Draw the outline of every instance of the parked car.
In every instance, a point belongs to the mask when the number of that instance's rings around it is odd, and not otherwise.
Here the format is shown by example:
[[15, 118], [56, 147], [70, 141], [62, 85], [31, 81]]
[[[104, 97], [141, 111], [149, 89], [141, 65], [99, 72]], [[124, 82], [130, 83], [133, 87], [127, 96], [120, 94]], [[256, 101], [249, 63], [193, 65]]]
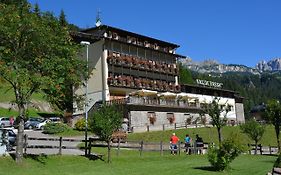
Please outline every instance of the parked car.
[[10, 118], [8, 117], [1, 117], [0, 120], [0, 126], [1, 128], [5, 127], [9, 127], [12, 126], [11, 121], [10, 123]]
[[37, 123], [35, 128], [38, 129], [42, 130], [47, 123], [48, 123], [52, 121], [48, 119], [44, 119], [44, 120], [38, 123]]
[[33, 129], [37, 127], [35, 126], [44, 120], [45, 119], [38, 117], [34, 117], [30, 118], [25, 122], [24, 129]]
[[56, 117], [50, 117], [49, 120], [54, 123], [58, 123], [62, 122], [61, 119], [62, 118]]
[[7, 147], [8, 151], [12, 149], [12, 147], [16, 145], [16, 136], [15, 132], [11, 129], [6, 128], [2, 128], [0, 129], [1, 133], [5, 132], [7, 134], [8, 138], [8, 143]]

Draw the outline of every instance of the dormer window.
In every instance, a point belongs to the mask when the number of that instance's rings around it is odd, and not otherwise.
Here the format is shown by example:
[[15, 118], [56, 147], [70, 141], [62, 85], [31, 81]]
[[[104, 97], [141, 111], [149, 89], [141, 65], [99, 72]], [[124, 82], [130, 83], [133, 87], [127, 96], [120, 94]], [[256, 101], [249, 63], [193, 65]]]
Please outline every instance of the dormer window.
[[137, 40], [136, 42], [136, 38], [132, 37], [131, 39], [133, 44], [136, 44]]
[[108, 31], [107, 37], [110, 38], [112, 38], [112, 32], [110, 31]]
[[150, 47], [150, 43], [147, 41], [145, 41], [144, 44], [145, 47]]
[[154, 47], [154, 49], [157, 50], [159, 49], [159, 47], [155, 42]]
[[130, 43], [132, 42], [132, 38], [129, 36], [127, 36], [127, 42]]
[[114, 39], [118, 40], [119, 36], [118, 37], [117, 33], [113, 33], [112, 35], [113, 39]]
[[169, 53], [174, 53], [174, 48], [173, 50], [170, 46], [169, 48]]
[[137, 45], [142, 46], [145, 44], [141, 41], [139, 41], [138, 40]]

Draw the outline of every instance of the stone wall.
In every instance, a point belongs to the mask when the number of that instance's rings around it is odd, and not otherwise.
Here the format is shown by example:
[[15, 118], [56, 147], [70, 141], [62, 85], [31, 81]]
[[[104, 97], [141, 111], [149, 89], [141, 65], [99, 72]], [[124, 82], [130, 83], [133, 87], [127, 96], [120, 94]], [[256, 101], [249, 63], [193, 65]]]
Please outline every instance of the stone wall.
[[[200, 117], [200, 115], [195, 113], [175, 113], [159, 112], [155, 112], [154, 117], [155, 115], [155, 122], [152, 124], [149, 118], [148, 112], [149, 113], [151, 113], [151, 111], [131, 111], [129, 116], [131, 117], [129, 119], [130, 123], [130, 127], [132, 130], [132, 132], [144, 132], [148, 130], [149, 127], [149, 131], [164, 130], [173, 129], [175, 128], [175, 124], [176, 122], [178, 126], [181, 125], [185, 125], [187, 118], [192, 118], [193, 123], [195, 119]], [[171, 123], [168, 118], [172, 116], [173, 113], [174, 119]]]

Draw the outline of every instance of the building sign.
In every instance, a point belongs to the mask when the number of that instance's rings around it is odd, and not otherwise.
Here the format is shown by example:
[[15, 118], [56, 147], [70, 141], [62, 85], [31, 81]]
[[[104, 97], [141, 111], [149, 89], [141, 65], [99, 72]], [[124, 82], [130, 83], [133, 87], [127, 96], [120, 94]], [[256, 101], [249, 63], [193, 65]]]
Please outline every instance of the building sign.
[[223, 84], [224, 83], [220, 83], [206, 80], [196, 79], [196, 83], [199, 85], [207, 86], [217, 88], [222, 88]]

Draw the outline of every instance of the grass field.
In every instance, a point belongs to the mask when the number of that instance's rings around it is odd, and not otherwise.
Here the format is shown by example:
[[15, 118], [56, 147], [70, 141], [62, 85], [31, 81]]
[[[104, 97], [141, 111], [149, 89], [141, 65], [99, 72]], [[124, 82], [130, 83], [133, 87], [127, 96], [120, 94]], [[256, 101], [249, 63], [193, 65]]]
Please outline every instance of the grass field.
[[[5, 83], [2, 81], [0, 81], [1, 85], [0, 83], [0, 102], [9, 102], [15, 100], [15, 95], [13, 91], [14, 90], [10, 88], [9, 84]], [[32, 95], [32, 99], [42, 101], [44, 101], [43, 96], [43, 95], [39, 93], [35, 93]]]
[[[8, 116], [6, 117], [13, 116], [18, 116], [18, 111], [6, 109], [4, 108], [0, 108], [0, 116]], [[38, 113], [39, 111], [33, 108], [29, 108], [28, 113], [29, 111], [29, 116], [39, 116]]]
[[[146, 142], [158, 142], [162, 141], [165, 142], [169, 142], [169, 139], [172, 133], [175, 132], [182, 142], [185, 138], [185, 134], [190, 134], [191, 138], [195, 139], [195, 135], [198, 134], [203, 138], [204, 142], [211, 142], [218, 143], [218, 136], [217, 131], [215, 127], [203, 127], [201, 128], [192, 128], [173, 130], [159, 131], [140, 133], [129, 134], [128, 139], [129, 140], [135, 140], [139, 141], [142, 140]], [[241, 139], [242, 143], [248, 144], [253, 142], [248, 138], [245, 134], [241, 133], [239, 126], [227, 126], [222, 129], [222, 132], [223, 138], [227, 138], [232, 134], [230, 133], [234, 133], [238, 134]], [[269, 146], [267, 145], [276, 146], [277, 144], [274, 129], [272, 125], [267, 125], [266, 127], [266, 131], [260, 143], [264, 145]]]
[[187, 156], [183, 154], [174, 156], [170, 155], [167, 152], [164, 156], [160, 156], [159, 153], [151, 152], [145, 152], [141, 157], [137, 151], [130, 151], [122, 150], [118, 158], [116, 155], [116, 151], [112, 150], [112, 163], [108, 164], [100, 160], [90, 160], [81, 156], [52, 156], [30, 157], [24, 160], [23, 165], [17, 165], [11, 157], [0, 157], [0, 175], [58, 175], [138, 175], [169, 175], [173, 174], [178, 175], [195, 174], [206, 175], [213, 174], [246, 175], [248, 174], [263, 175], [270, 171], [276, 158], [275, 156], [243, 155], [239, 156], [231, 165], [231, 169], [224, 172], [216, 172], [212, 170], [205, 155], [189, 155]]

